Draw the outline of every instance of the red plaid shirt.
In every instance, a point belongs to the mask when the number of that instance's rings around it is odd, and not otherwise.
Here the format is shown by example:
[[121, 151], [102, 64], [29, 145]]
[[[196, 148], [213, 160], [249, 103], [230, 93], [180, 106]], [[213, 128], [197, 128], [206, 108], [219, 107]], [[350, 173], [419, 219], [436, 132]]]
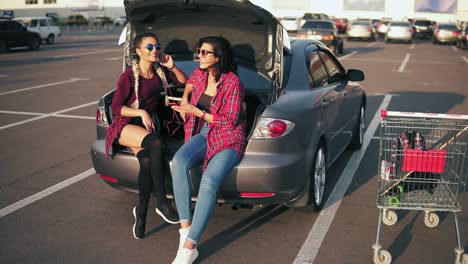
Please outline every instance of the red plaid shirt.
[[[217, 89], [217, 93], [212, 99], [210, 105], [210, 114], [213, 114], [213, 122], [208, 124], [207, 143], [207, 150], [203, 166], [204, 170], [210, 159], [217, 153], [229, 148], [233, 149], [241, 159], [245, 149], [246, 143], [246, 134], [245, 130], [246, 126], [244, 110], [242, 108], [244, 97], [244, 89], [238, 76], [233, 71], [226, 74], [222, 74]], [[207, 82], [208, 73], [197, 68], [188, 79], [187, 84], [193, 84], [190, 103], [196, 106], [201, 96], [205, 90]], [[194, 135], [199, 133], [205, 122], [205, 121], [193, 115], [188, 115], [184, 125], [185, 137], [185, 143]]]

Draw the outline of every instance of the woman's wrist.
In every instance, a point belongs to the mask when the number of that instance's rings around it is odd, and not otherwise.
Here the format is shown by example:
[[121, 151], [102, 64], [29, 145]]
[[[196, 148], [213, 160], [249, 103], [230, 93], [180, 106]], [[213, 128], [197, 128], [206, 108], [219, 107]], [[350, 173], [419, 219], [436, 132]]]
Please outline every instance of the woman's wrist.
[[175, 64], [173, 64], [172, 67], [168, 67], [166, 68], [172, 71], [175, 67]]

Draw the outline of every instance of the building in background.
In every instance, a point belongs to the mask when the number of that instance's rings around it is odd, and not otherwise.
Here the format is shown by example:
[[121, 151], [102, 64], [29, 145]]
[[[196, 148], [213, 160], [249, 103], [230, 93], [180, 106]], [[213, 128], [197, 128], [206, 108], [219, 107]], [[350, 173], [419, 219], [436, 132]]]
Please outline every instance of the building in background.
[[[468, 20], [468, 0], [294, 0], [290, 1], [280, 0], [250, 0], [255, 4], [265, 8], [278, 17], [287, 16], [301, 16], [306, 12], [324, 13], [332, 16], [349, 18], [351, 19], [360, 17], [371, 18], [377, 18], [388, 17], [396, 19], [413, 18], [425, 18], [437, 21], [447, 21]], [[9, 14], [13, 12], [15, 16], [43, 16], [47, 15], [62, 18], [66, 18], [71, 15], [80, 14], [87, 18], [100, 17], [105, 16], [115, 19], [125, 15], [123, 4], [123, 0], [0, 0], [0, 10]], [[196, 2], [198, 0], [188, 0]]]
[[0, 15], [8, 15], [12, 14], [16, 17], [43, 16], [48, 16], [57, 18], [59, 21], [63, 21], [71, 15], [81, 15], [87, 19], [91, 19], [97, 17], [109, 17], [113, 19], [118, 18], [125, 15], [123, 0], [0, 0], [0, 9], [2, 13]]

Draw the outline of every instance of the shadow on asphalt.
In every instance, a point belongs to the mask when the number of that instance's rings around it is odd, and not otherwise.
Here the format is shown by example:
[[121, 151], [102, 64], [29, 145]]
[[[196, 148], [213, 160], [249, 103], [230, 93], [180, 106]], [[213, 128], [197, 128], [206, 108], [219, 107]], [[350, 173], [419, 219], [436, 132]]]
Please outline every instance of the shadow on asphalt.
[[200, 254], [195, 263], [199, 263], [227, 246], [231, 243], [239, 238], [261, 226], [266, 223], [290, 209], [288, 207], [281, 205], [269, 205], [246, 218], [222, 232], [207, 240], [198, 247]]

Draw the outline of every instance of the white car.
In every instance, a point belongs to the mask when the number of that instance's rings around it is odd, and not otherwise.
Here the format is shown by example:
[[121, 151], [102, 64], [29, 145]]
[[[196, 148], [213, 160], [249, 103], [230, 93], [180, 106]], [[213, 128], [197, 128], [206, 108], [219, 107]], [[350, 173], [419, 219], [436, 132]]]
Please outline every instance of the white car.
[[115, 26], [123, 26], [127, 23], [127, 19], [126, 16], [122, 16], [114, 20], [114, 22], [113, 22]]
[[20, 17], [13, 19], [19, 22], [25, 26], [29, 31], [39, 33], [42, 40], [49, 44], [53, 44], [60, 35], [61, 37], [61, 31], [57, 24], [56, 24], [54, 20], [49, 17]]
[[295, 32], [298, 30], [299, 26], [299, 21], [297, 17], [283, 17], [280, 21], [284, 28], [289, 32]]

